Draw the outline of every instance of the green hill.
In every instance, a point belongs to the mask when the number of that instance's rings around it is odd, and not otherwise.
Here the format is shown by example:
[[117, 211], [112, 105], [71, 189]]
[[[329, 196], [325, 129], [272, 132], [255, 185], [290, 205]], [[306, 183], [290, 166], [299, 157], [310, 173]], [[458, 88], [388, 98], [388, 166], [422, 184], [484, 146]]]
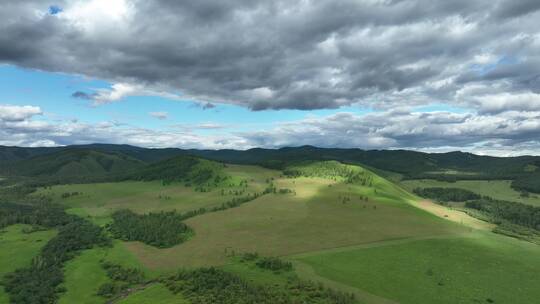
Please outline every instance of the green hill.
[[165, 183], [178, 182], [183, 182], [197, 186], [216, 186], [228, 177], [223, 171], [224, 164], [199, 158], [193, 156], [183, 155], [175, 157], [166, 160], [151, 164], [133, 173], [128, 175], [128, 179], [146, 181], [161, 180]]
[[[226, 163], [260, 165], [270, 168], [281, 169], [295, 162], [309, 160], [334, 160], [346, 163], [362, 165], [381, 170], [398, 173], [406, 179], [430, 178], [449, 181], [460, 180], [477, 180], [481, 179], [502, 180], [530, 179], [538, 169], [540, 157], [534, 156], [508, 157], [498, 157], [484, 156], [461, 152], [437, 153], [430, 153], [402, 150], [373, 150], [326, 148], [320, 148], [311, 146], [291, 147], [276, 149], [268, 149], [256, 148], [243, 151], [226, 149], [222, 150], [184, 150], [176, 148], [156, 149], [143, 148], [127, 145], [98, 144], [76, 146], [45, 148], [0, 147], [0, 173], [7, 163], [24, 160], [29, 160], [37, 156], [49, 155], [74, 149], [86, 149], [108, 154], [122, 154], [147, 163], [159, 162], [174, 157], [184, 155], [191, 155]], [[525, 183], [517, 182], [517, 187]]]
[[8, 175], [30, 177], [36, 177], [45, 178], [49, 177], [63, 179], [86, 177], [94, 177], [103, 176], [109, 174], [121, 174], [144, 166], [143, 162], [123, 154], [117, 153], [106, 153], [85, 149], [69, 149], [55, 153], [43, 155], [31, 158], [27, 160], [17, 162], [9, 167], [7, 171]]

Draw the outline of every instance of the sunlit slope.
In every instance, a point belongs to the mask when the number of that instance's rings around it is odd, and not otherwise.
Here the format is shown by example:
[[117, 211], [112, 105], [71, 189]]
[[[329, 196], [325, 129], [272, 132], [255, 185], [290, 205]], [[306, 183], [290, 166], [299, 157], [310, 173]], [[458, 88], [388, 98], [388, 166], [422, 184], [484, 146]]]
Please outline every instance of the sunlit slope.
[[[369, 171], [357, 166], [346, 165], [331, 161], [302, 163], [287, 168], [284, 175], [276, 177], [272, 182], [276, 189], [276, 193], [270, 193], [239, 207], [195, 217], [185, 222], [195, 230], [195, 236], [183, 244], [167, 249], [157, 249], [137, 242], [129, 243], [128, 247], [139, 257], [146, 266], [157, 269], [167, 269], [186, 266], [219, 265], [227, 262], [227, 255], [238, 252], [255, 251], [265, 255], [281, 256], [324, 249], [349, 246], [392, 239], [447, 235], [463, 233], [466, 229], [425, 212], [408, 203], [414, 197], [393, 184]], [[257, 168], [263, 173], [267, 169]]]

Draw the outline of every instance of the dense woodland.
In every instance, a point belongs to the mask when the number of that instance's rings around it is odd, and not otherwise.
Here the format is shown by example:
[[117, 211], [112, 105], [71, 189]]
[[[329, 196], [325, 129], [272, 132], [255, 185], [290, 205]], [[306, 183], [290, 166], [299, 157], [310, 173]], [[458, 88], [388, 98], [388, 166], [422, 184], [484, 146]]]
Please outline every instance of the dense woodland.
[[482, 199], [470, 201], [465, 203], [465, 207], [477, 210], [489, 215], [492, 220], [496, 223], [501, 223], [501, 221], [507, 221], [510, 223], [537, 230], [540, 232], [540, 207], [536, 207], [514, 202], [512, 202], [497, 200], [487, 197], [483, 197]]
[[540, 193], [540, 172], [535, 172], [535, 173], [529, 176], [523, 176], [516, 179], [512, 182], [512, 187], [517, 190], [520, 191], [529, 192]]
[[481, 196], [471, 191], [463, 189], [456, 188], [431, 187], [433, 188], [417, 188], [413, 190], [414, 193], [422, 197], [432, 199], [441, 202], [464, 202], [470, 200], [480, 199]]
[[143, 215], [137, 214], [129, 210], [120, 210], [113, 213], [113, 223], [107, 227], [114, 237], [127, 241], [140, 241], [153, 246], [161, 248], [171, 247], [185, 241], [192, 234], [192, 230], [188, 226], [182, 222], [184, 218], [179, 214], [174, 211], [168, 212], [151, 213]]
[[151, 164], [144, 168], [126, 176], [126, 179], [142, 180], [146, 181], [153, 180], [161, 180], [166, 184], [174, 182], [182, 182], [189, 186], [203, 186], [214, 187], [229, 179], [223, 172], [223, 164], [190, 156], [179, 156], [174, 158]]
[[299, 303], [322, 304], [348, 304], [357, 303], [353, 295], [334, 291], [319, 284], [301, 281], [297, 279], [289, 280], [285, 286], [259, 286], [242, 279], [238, 276], [215, 268], [200, 268], [202, 269], [182, 271], [164, 280], [165, 285], [174, 293], [180, 293], [193, 304], [208, 304], [212, 303], [229, 304], [288, 304]]

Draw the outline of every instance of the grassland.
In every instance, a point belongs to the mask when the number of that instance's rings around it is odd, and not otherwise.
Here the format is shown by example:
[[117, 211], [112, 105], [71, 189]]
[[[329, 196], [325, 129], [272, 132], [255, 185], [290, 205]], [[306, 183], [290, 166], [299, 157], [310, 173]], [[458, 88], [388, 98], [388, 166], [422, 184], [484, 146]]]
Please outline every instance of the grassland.
[[540, 296], [538, 285], [540, 281], [540, 246], [487, 233], [477, 233], [475, 237], [419, 240], [400, 243], [384, 243], [366, 248], [316, 254], [312, 253], [296, 259], [313, 267], [316, 274], [325, 278], [406, 304], [442, 303], [534, 303]]
[[[276, 187], [292, 189], [296, 194], [268, 194], [240, 207], [204, 215], [189, 219], [186, 223], [195, 230], [195, 236], [183, 244], [167, 249], [158, 249], [136, 242], [127, 243], [128, 248], [148, 267], [154, 269], [166, 269], [187, 266], [221, 265], [227, 262], [227, 256], [234, 252], [250, 252], [255, 251], [268, 256], [280, 256], [309, 251], [346, 246], [389, 239], [434, 235], [463, 233], [466, 229], [434, 216], [405, 202], [407, 198], [399, 195], [402, 190], [382, 181], [374, 187], [338, 183], [329, 179], [300, 177], [293, 179], [284, 178], [275, 180]], [[359, 198], [369, 196], [369, 202]]]
[[94, 304], [104, 303], [104, 298], [96, 295], [100, 285], [112, 281], [107, 276], [105, 270], [101, 267], [101, 262], [105, 261], [120, 265], [129, 268], [137, 268], [143, 270], [148, 278], [157, 277], [158, 273], [150, 271], [142, 266], [134, 256], [125, 247], [123, 242], [115, 241], [112, 248], [94, 248], [89, 250], [83, 251], [81, 255], [70, 261], [65, 268], [65, 285], [67, 292], [60, 297], [59, 304], [81, 303]]
[[531, 193], [529, 197], [522, 197], [519, 192], [511, 188], [511, 181], [504, 181], [496, 180], [492, 181], [482, 180], [462, 180], [454, 182], [447, 182], [428, 179], [422, 179], [420, 180], [405, 180], [400, 183], [404, 188], [410, 191], [418, 187], [422, 188], [435, 187], [458, 188], [472, 191], [478, 194], [491, 197], [495, 199], [518, 202], [535, 206], [540, 206], [540, 196]]
[[67, 264], [64, 269], [65, 277], [65, 282], [64, 286], [68, 291], [62, 295], [58, 303], [61, 304], [79, 303], [94, 304], [99, 304], [104, 302], [104, 298], [97, 295], [98, 288], [103, 284], [110, 281], [106, 274], [105, 270], [100, 265], [100, 260], [105, 256], [104, 249], [100, 248], [93, 248], [95, 249], [86, 250], [79, 256], [74, 259]]
[[[534, 281], [540, 281], [540, 247], [486, 232], [492, 227], [483, 222], [464, 217], [462, 213], [436, 205], [427, 206], [405, 189], [439, 186], [460, 187], [498, 198], [520, 196], [506, 182], [466, 181], [447, 183], [428, 181], [404, 181], [401, 187], [361, 167], [327, 162], [301, 164], [292, 168], [301, 172], [300, 177], [286, 177], [280, 172], [253, 166], [228, 165], [224, 169], [231, 178], [229, 184], [217, 187], [208, 192], [198, 192], [179, 183], [164, 185], [158, 181], [61, 185], [39, 190], [38, 194], [48, 195], [68, 208], [68, 212], [86, 217], [102, 225], [109, 222], [112, 211], [126, 208], [141, 213], [163, 210], [187, 211], [218, 206], [241, 193], [260, 193], [272, 183], [277, 193], [269, 193], [238, 207], [193, 217], [185, 221], [194, 231], [194, 236], [184, 243], [170, 248], [160, 249], [137, 242], [116, 241], [113, 249], [94, 249], [86, 252], [66, 265], [66, 292], [60, 303], [80, 302], [99, 303], [94, 294], [100, 284], [107, 281], [100, 269], [99, 260], [104, 259], [130, 267], [142, 268], [150, 279], [185, 267], [218, 266], [254, 282], [265, 284], [280, 284], [284, 278], [233, 262], [230, 257], [243, 252], [257, 252], [264, 256], [279, 256], [296, 262], [301, 276], [321, 281], [331, 287], [355, 293], [367, 303], [473, 303], [485, 303], [489, 298], [504, 304], [519, 290], [521, 294], [514, 303], [524, 303], [540, 295], [532, 287]], [[181, 297], [173, 295], [161, 285], [156, 284], [130, 295], [118, 303], [186, 303]], [[83, 194], [62, 198], [62, 193], [78, 192]], [[94, 274], [84, 278], [85, 272]], [[281, 194], [278, 189], [289, 189]]]
[[[3, 229], [0, 233], [0, 277], [17, 269], [29, 265], [33, 257], [37, 255], [42, 247], [46, 244], [48, 240], [55, 236], [56, 232], [52, 230], [42, 231], [38, 231], [30, 233], [25, 233], [24, 229], [30, 229], [31, 227], [27, 225], [13, 225]], [[8, 303], [8, 296], [0, 285], [0, 303]]]
[[[240, 195], [246, 195], [250, 193], [262, 192], [267, 185], [268, 180], [279, 175], [278, 171], [266, 170], [252, 166], [241, 166], [229, 165], [223, 170], [232, 177], [227, 184], [208, 192], [196, 192], [193, 187], [187, 187], [181, 183], [174, 183], [165, 185], [160, 181], [132, 181], [113, 183], [100, 183], [61, 185], [39, 189], [35, 195], [45, 195], [67, 207], [69, 213], [88, 218], [98, 224], [102, 225], [107, 223], [111, 220], [110, 216], [115, 210], [128, 209], [140, 213], [175, 210], [182, 212], [205, 208], [215, 207]], [[80, 194], [63, 198], [62, 194], [76, 192]], [[240, 186], [241, 181], [246, 181], [248, 186]]]

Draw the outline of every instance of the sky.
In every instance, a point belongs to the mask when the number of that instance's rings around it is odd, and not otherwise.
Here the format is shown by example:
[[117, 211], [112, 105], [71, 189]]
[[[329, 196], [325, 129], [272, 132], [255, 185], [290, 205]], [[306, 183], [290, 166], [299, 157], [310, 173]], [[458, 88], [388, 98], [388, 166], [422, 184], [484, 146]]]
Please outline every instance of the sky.
[[540, 156], [540, 0], [466, 0], [444, 1], [420, 0], [282, 0], [181, 1], [159, 0], [3, 0], [0, 15], [0, 145], [19, 146], [54, 146], [94, 143], [128, 144], [146, 147], [168, 147], [214, 149], [274, 148], [305, 145], [369, 149], [406, 149], [433, 152], [460, 151], [501, 156], [532, 154]]

